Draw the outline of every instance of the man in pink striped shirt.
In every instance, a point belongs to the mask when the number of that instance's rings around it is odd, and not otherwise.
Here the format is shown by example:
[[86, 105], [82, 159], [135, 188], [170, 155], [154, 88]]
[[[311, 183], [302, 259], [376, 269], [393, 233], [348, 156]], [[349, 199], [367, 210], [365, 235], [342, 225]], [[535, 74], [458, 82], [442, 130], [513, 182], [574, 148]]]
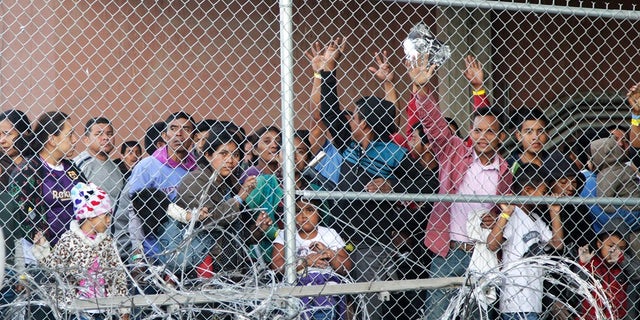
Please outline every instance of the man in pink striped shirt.
[[[507, 162], [497, 153], [505, 136], [500, 119], [500, 110], [488, 107], [480, 107], [473, 113], [470, 134], [470, 146], [462, 139], [452, 134], [442, 113], [437, 106], [429, 102], [429, 93], [426, 88], [435, 71], [436, 65], [428, 65], [428, 59], [424, 58], [409, 66], [409, 73], [413, 81], [414, 100], [416, 105], [416, 113], [432, 143], [432, 149], [440, 166], [439, 172], [440, 194], [481, 195], [500, 195], [508, 193], [512, 179]], [[434, 204], [427, 224], [425, 244], [434, 255], [430, 268], [430, 277], [455, 277], [464, 276], [474, 248], [466, 233], [467, 215], [478, 210], [491, 210], [496, 204], [488, 203], [457, 203], [440, 202]], [[427, 319], [439, 319], [445, 311], [450, 300], [445, 290], [430, 290], [427, 297]], [[488, 229], [495, 220], [495, 216], [487, 215], [482, 219]]]

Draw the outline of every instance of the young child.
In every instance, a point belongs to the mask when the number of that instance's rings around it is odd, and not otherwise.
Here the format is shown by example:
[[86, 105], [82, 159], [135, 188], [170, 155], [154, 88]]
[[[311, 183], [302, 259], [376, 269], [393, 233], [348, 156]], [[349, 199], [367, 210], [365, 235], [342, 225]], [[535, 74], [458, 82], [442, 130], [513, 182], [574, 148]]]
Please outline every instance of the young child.
[[[513, 264], [532, 252], [541, 245], [547, 244], [559, 250], [562, 246], [562, 226], [559, 213], [561, 208], [555, 205], [549, 206], [551, 221], [551, 230], [542, 219], [540, 209], [534, 204], [526, 204], [519, 207], [511, 205], [500, 204], [502, 210], [487, 239], [487, 245], [489, 249], [495, 251], [502, 248], [502, 261], [506, 279], [501, 289], [500, 308], [503, 320], [519, 319], [536, 320], [542, 311], [543, 285], [542, 270], [521, 265], [517, 267], [512, 267]], [[522, 196], [544, 196], [547, 192], [547, 187], [542, 176], [538, 173], [539, 168], [532, 164], [523, 164], [519, 170], [512, 190]]]
[[[42, 236], [37, 240], [34, 249], [34, 255], [41, 264], [61, 274], [61, 279], [68, 279], [76, 290], [69, 290], [64, 299], [68, 302], [75, 298], [82, 299], [92, 299], [113, 296], [127, 296], [125, 269], [121, 264], [113, 243], [113, 239], [106, 233], [111, 223], [112, 206], [111, 201], [107, 193], [92, 183], [78, 183], [72, 188], [70, 193], [74, 208], [75, 220], [71, 221], [69, 231], [65, 232], [51, 252], [49, 243]], [[90, 320], [104, 315], [103, 311], [88, 311]], [[120, 309], [121, 319], [129, 319], [128, 309]]]
[[[319, 226], [320, 217], [319, 208], [322, 201], [315, 199], [309, 200], [298, 198], [296, 202], [296, 222], [297, 226], [296, 243], [297, 270], [299, 274], [298, 285], [318, 285], [342, 282], [334, 273], [345, 275], [352, 267], [352, 262], [344, 248], [345, 243], [334, 229]], [[337, 296], [329, 297], [310, 297], [302, 299], [308, 309], [315, 309], [306, 314], [307, 319], [345, 319], [346, 313], [345, 297]], [[279, 232], [274, 242], [274, 246], [272, 262], [272, 268], [276, 270], [282, 270], [285, 264], [284, 244], [285, 240], [284, 232]]]
[[[600, 279], [600, 284], [606, 293], [612, 308], [613, 316], [609, 312], [605, 312], [606, 318], [621, 319], [625, 317], [627, 308], [627, 296], [626, 291], [627, 287], [621, 264], [624, 258], [623, 252], [627, 245], [621, 233], [617, 231], [612, 231], [602, 230], [597, 237], [597, 254], [591, 251], [588, 245], [579, 248], [579, 261], [581, 265], [585, 267], [590, 274], [594, 275], [596, 279]], [[593, 320], [598, 319], [596, 309], [586, 298], [582, 303], [582, 313], [579, 319]], [[601, 309], [600, 301], [598, 301], [599, 307]]]

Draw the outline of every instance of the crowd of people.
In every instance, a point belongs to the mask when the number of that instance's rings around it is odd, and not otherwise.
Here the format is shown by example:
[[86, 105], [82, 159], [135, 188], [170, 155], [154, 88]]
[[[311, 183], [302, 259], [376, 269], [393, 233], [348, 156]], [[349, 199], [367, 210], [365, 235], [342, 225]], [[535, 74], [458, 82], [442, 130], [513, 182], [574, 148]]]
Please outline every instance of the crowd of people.
[[[458, 136], [458, 127], [439, 106], [431, 85], [437, 67], [425, 55], [405, 62], [412, 92], [406, 108], [400, 105], [395, 71], [390, 66], [387, 52], [376, 53], [370, 72], [384, 90], [384, 97], [369, 95], [356, 99], [349, 108], [340, 105], [340, 63], [347, 43], [339, 37], [325, 46], [315, 43], [306, 54], [313, 73], [310, 94], [313, 126], [294, 132], [295, 189], [337, 191], [336, 199], [321, 200], [296, 197], [296, 255], [297, 285], [340, 283], [349, 279], [355, 282], [465, 276], [475, 255], [487, 250], [495, 262], [486, 261], [486, 267], [508, 269], [509, 281], [503, 283], [489, 312], [504, 319], [596, 319], [598, 306], [550, 282], [543, 282], [538, 270], [509, 268], [510, 264], [532, 255], [557, 255], [576, 261], [597, 278], [614, 306], [607, 315], [616, 319], [637, 319], [640, 287], [640, 238], [640, 206], [632, 204], [580, 205], [402, 201], [340, 198], [341, 192], [498, 196], [639, 198], [640, 87], [633, 85], [628, 94], [630, 125], [588, 129], [569, 146], [549, 147], [549, 120], [539, 108], [520, 108], [510, 121], [516, 126], [508, 133], [504, 109], [489, 104], [481, 62], [467, 56], [464, 74], [471, 86], [473, 106], [467, 138]], [[143, 144], [126, 140], [114, 158], [115, 129], [108, 118], [96, 117], [88, 121], [80, 138], [67, 114], [59, 111], [45, 112], [32, 123], [23, 112], [13, 109], [0, 113], [0, 195], [2, 224], [11, 272], [24, 272], [35, 265], [61, 270], [75, 290], [60, 299], [107, 297], [140, 293], [126, 281], [125, 272], [144, 272], [139, 265], [165, 265], [176, 277], [206, 279], [226, 271], [245, 272], [257, 264], [284, 273], [284, 189], [281, 168], [281, 132], [277, 126], [265, 126], [247, 134], [240, 124], [208, 118], [198, 122], [185, 112], [176, 112], [147, 129]], [[360, 308], [350, 296], [304, 298], [306, 317], [314, 319], [441, 319], [455, 291], [436, 289], [393, 294], [389, 301], [378, 294], [365, 294]], [[4, 283], [1, 305], [11, 303], [24, 292], [19, 283]], [[518, 141], [518, 148], [509, 154], [500, 148], [509, 133]], [[33, 309], [34, 319], [52, 318], [41, 308]], [[159, 288], [134, 286], [145, 293], [157, 293]], [[122, 309], [120, 318], [129, 319], [132, 310]], [[323, 154], [317, 164], [309, 165], [316, 155]], [[543, 305], [551, 306], [550, 312], [543, 312]], [[558, 299], [546, 305], [550, 295]], [[567, 305], [581, 306], [570, 311]]]

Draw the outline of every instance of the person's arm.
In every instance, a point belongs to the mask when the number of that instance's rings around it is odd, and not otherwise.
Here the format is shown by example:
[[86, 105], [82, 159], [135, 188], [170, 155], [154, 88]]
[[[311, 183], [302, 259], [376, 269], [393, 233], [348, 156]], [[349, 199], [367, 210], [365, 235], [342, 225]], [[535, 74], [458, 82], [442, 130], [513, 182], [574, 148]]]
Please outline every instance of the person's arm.
[[562, 209], [561, 205], [553, 204], [548, 206], [550, 215], [551, 223], [551, 227], [552, 235], [549, 241], [549, 245], [550, 245], [556, 250], [562, 250], [564, 247], [563, 241], [564, 235], [564, 230], [562, 224], [560, 213]]
[[635, 84], [637, 85], [632, 86], [627, 94], [627, 100], [629, 104], [631, 111], [631, 115], [629, 135], [630, 147], [629, 153], [629, 157], [636, 168], [640, 168], [640, 84]]
[[[344, 246], [331, 248], [324, 243], [320, 242], [315, 242], [310, 245], [310, 249], [314, 251], [314, 253], [312, 253], [303, 258], [303, 264], [309, 266], [321, 268], [331, 267], [337, 273], [344, 275], [354, 266], [347, 252], [344, 248]], [[332, 230], [327, 237], [339, 237], [339, 235]], [[341, 240], [339, 240], [341, 244], [345, 243]]]
[[327, 138], [326, 135], [327, 127], [322, 120], [320, 107], [321, 103], [321, 91], [322, 77], [321, 72], [325, 69], [326, 61], [323, 49], [317, 41], [305, 54], [309, 60], [313, 71], [312, 84], [312, 88], [310, 96], [310, 107], [313, 123], [309, 136], [310, 150], [312, 154], [316, 154], [323, 149], [322, 148]]
[[465, 64], [466, 68], [464, 74], [464, 76], [468, 79], [470, 84], [472, 88], [473, 104], [474, 110], [482, 107], [486, 107], [490, 105], [489, 101], [486, 94], [486, 90], [483, 85], [484, 79], [484, 73], [482, 68], [482, 64], [472, 56], [470, 55], [465, 58]]
[[500, 204], [501, 212], [498, 217], [498, 219], [493, 226], [487, 238], [487, 248], [492, 251], [497, 251], [505, 241], [504, 234], [504, 230], [509, 220], [512, 215], [515, 208], [513, 205]]
[[[387, 51], [377, 52], [374, 55], [374, 59], [376, 66], [372, 66], [367, 69], [372, 72], [374, 76], [381, 84], [384, 90], [385, 94], [384, 99], [393, 103], [397, 108], [398, 99], [398, 95], [396, 90], [394, 81], [395, 79], [395, 75], [390, 65], [388, 60]], [[400, 110], [396, 109], [398, 114], [400, 114]]]
[[350, 269], [354, 266], [351, 260], [347, 251], [343, 248], [336, 251], [332, 251], [334, 256], [329, 260], [331, 266], [334, 271], [345, 276]]
[[429, 91], [427, 87], [428, 83], [434, 74], [437, 66], [428, 64], [428, 54], [413, 63], [406, 62], [409, 74], [413, 82], [413, 88], [415, 93], [410, 104], [415, 102], [415, 115], [423, 125], [425, 131], [431, 142], [431, 148], [439, 163], [444, 163], [450, 159], [454, 153], [466, 152], [466, 148], [463, 150], [458, 147], [463, 146], [463, 141], [454, 136], [449, 127], [440, 109], [435, 104], [431, 103]]
[[344, 42], [341, 43], [339, 38], [327, 47], [325, 51], [326, 64], [325, 69], [321, 73], [322, 80], [321, 89], [321, 118], [331, 135], [333, 143], [338, 149], [342, 151], [347, 147], [352, 135], [349, 125], [349, 114], [340, 108], [337, 90], [337, 81], [335, 71], [337, 65], [337, 61], [341, 56], [341, 52], [344, 47]]
[[[274, 242], [273, 245], [272, 258], [271, 265], [271, 269], [277, 271], [283, 272], [285, 263], [284, 244], [278, 242]], [[303, 268], [305, 267], [301, 265], [297, 266], [296, 271], [298, 271]]]
[[42, 201], [42, 197], [38, 191], [38, 187], [41, 183], [35, 168], [33, 167], [35, 164], [27, 163], [12, 175], [12, 182], [9, 188], [12, 201], [17, 207], [15, 214], [16, 219], [19, 223], [21, 229], [21, 233], [26, 235], [29, 241], [32, 241], [37, 231], [47, 233], [47, 224], [46, 219], [41, 211]]

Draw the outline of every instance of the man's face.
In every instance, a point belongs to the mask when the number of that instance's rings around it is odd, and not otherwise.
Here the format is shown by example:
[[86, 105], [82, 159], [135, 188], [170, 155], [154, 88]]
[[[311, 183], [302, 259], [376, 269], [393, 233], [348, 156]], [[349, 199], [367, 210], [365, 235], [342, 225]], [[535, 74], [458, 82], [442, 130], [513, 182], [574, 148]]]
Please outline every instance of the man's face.
[[548, 136], [545, 129], [544, 122], [540, 120], [527, 120], [522, 123], [520, 130], [516, 134], [519, 141], [522, 145], [523, 151], [527, 153], [537, 154], [543, 150], [545, 144], [548, 140]]
[[108, 124], [99, 123], [92, 125], [89, 131], [83, 138], [85, 144], [92, 154], [102, 154], [107, 155], [111, 153], [114, 149], [113, 138], [114, 134], [113, 127]]
[[470, 134], [475, 152], [479, 155], [483, 155], [492, 156], [497, 150], [501, 142], [500, 131], [500, 127], [499, 123], [495, 117], [491, 115], [486, 115], [484, 116], [476, 116], [474, 119]]
[[193, 124], [187, 119], [179, 118], [175, 119], [168, 124], [166, 131], [162, 134], [167, 146], [169, 150], [176, 152], [187, 152], [191, 149], [192, 143], [192, 134], [194, 130]]

